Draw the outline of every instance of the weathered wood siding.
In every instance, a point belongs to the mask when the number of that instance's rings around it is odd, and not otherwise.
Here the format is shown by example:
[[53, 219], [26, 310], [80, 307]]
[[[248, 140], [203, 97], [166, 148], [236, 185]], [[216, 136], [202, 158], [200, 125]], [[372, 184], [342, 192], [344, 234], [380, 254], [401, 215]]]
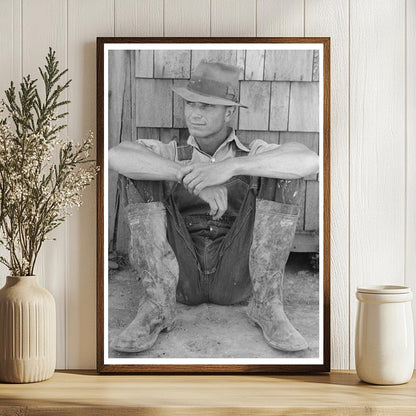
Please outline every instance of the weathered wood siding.
[[[160, 140], [166, 143], [173, 139], [179, 141], [187, 136], [187, 132], [183, 112], [183, 99], [172, 91], [172, 86], [186, 86], [192, 73], [201, 60], [229, 63], [240, 67], [240, 101], [249, 108], [239, 108], [231, 124], [238, 132], [239, 136], [246, 145], [256, 138], [278, 144], [296, 141], [303, 143], [308, 147], [318, 153], [319, 134], [318, 91], [319, 82], [313, 81], [313, 74], [317, 72], [318, 52], [314, 51], [296, 50], [285, 51], [255, 50], [244, 51], [232, 50], [156, 50], [146, 51], [118, 52], [119, 57], [123, 56], [124, 61], [110, 61], [114, 66], [112, 83], [124, 86], [125, 90], [118, 92], [117, 99], [113, 94], [110, 101], [111, 120], [115, 120], [111, 130], [121, 130], [122, 100], [134, 100], [136, 110], [132, 112], [133, 118], [124, 120], [133, 125], [135, 131], [129, 140], [138, 138]], [[319, 175], [312, 175], [305, 179], [316, 184], [304, 184], [302, 191], [302, 210], [298, 223], [298, 232], [306, 232], [318, 239], [319, 207], [316, 202], [319, 192], [318, 181]], [[119, 207], [113, 188], [110, 197], [110, 234], [113, 238], [111, 249], [123, 252], [127, 251], [129, 235], [122, 214], [116, 212]], [[120, 62], [134, 69], [130, 72], [130, 80], [125, 79], [128, 70], [119, 68]], [[113, 138], [110, 145], [116, 144], [119, 140]], [[115, 219], [121, 224], [115, 224], [116, 232], [113, 231]], [[113, 173], [110, 186], [114, 186]], [[119, 99], [118, 105], [112, 101]], [[310, 245], [306, 245], [305, 250], [309, 249]]]

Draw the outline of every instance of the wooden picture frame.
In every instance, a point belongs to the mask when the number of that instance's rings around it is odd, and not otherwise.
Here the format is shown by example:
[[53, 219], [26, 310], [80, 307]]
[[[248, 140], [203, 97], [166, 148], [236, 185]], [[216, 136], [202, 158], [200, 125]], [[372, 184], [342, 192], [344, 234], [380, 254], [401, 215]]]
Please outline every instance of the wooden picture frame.
[[[162, 373], [167, 374], [194, 373], [275, 373], [330, 372], [330, 38], [97, 38], [97, 160], [100, 167], [97, 190], [97, 368], [100, 373]], [[311, 292], [314, 300], [313, 343], [309, 353], [285, 353], [280, 356], [242, 357], [208, 357], [186, 356], [165, 358], [159, 349], [158, 356], [125, 353], [116, 355], [109, 347], [110, 335], [117, 330], [110, 327], [110, 321], [124, 327], [131, 319], [126, 320], [125, 314], [131, 314], [135, 298], [124, 279], [117, 287], [119, 277], [124, 270], [126, 254], [119, 256], [118, 244], [125, 246], [120, 198], [116, 191], [117, 176], [109, 172], [107, 160], [110, 143], [125, 140], [135, 141], [137, 137], [155, 139], [168, 143], [172, 138], [179, 143], [186, 141], [187, 134], [175, 97], [164, 87], [177, 83], [184, 86], [201, 57], [211, 61], [219, 61], [225, 56], [224, 63], [232, 63], [240, 68], [240, 99], [245, 94], [246, 99], [254, 100], [248, 91], [252, 88], [263, 91], [268, 97], [257, 94], [256, 113], [241, 113], [233, 125], [244, 144], [257, 137], [280, 144], [297, 138], [319, 154], [320, 165], [318, 175], [313, 175], [304, 182], [301, 220], [292, 250], [314, 252], [310, 257], [318, 271], [306, 272], [302, 275], [314, 288]], [[154, 100], [167, 98], [169, 110], [164, 112], [162, 100], [155, 118], [155, 109], [149, 111], [139, 105], [147, 99], [143, 91], [147, 91]], [[110, 309], [110, 297], [118, 306]], [[205, 334], [204, 342], [209, 344], [210, 340]], [[163, 331], [158, 342], [165, 340]], [[254, 328], [261, 338], [260, 328]], [[294, 316], [297, 306], [291, 308]], [[264, 100], [265, 109], [260, 108]]]

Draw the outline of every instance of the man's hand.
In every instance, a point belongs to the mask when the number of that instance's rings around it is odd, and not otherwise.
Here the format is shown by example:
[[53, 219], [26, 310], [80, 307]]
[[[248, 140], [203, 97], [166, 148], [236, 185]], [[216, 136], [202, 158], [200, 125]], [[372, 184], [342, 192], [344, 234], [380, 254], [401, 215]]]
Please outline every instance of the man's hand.
[[195, 163], [185, 166], [179, 171], [178, 180], [182, 180], [183, 184], [188, 191], [196, 195], [200, 195], [201, 191], [208, 187], [221, 185], [228, 181], [233, 175], [233, 159], [229, 159], [224, 161], [216, 163]]
[[216, 220], [220, 219], [227, 209], [228, 205], [228, 194], [226, 186], [212, 186], [204, 189], [200, 192], [198, 196], [203, 200], [209, 204], [210, 208], [210, 215]]

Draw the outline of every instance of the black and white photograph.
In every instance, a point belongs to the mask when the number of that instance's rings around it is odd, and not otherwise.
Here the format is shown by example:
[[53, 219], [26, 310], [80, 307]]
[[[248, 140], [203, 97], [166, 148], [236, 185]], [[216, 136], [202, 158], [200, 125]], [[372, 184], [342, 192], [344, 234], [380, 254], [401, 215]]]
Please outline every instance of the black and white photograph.
[[103, 202], [101, 276], [102, 297], [98, 314], [102, 332], [99, 342], [103, 366], [118, 368], [129, 366], [139, 371], [141, 366], [185, 365], [212, 366], [272, 366], [276, 369], [319, 367], [328, 362], [328, 322], [324, 325], [324, 304], [329, 304], [328, 279], [324, 274], [324, 261], [329, 263], [329, 248], [324, 251], [324, 237], [330, 239], [324, 229], [324, 182], [329, 184], [329, 169], [324, 169], [324, 151], [325, 114], [330, 110], [324, 106], [324, 44], [311, 42], [210, 43], [184, 42], [103, 42], [102, 55], [102, 111], [102, 198]]

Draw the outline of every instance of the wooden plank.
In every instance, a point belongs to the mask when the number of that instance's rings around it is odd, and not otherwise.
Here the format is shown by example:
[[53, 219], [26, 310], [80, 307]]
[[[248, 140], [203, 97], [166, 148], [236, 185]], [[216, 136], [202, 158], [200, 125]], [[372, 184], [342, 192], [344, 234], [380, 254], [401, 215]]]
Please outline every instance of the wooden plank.
[[[176, 93], [173, 93], [173, 127], [178, 128], [185, 128], [186, 124], [184, 116], [184, 99]], [[174, 80], [172, 84], [176, 87], [183, 87], [188, 86], [189, 80]]]
[[256, 0], [211, 0], [211, 36], [218, 37], [234, 37], [246, 36], [250, 37], [256, 35]]
[[405, 2], [392, 0], [381, 3], [374, 0], [364, 2], [353, 0], [351, 4], [351, 17], [350, 48], [351, 54], [350, 123], [350, 194], [356, 196], [350, 200], [350, 297], [351, 301], [350, 366], [354, 368], [354, 341], [356, 310], [355, 290], [357, 286], [387, 283], [400, 285], [404, 284], [405, 223], [405, 171], [404, 166], [405, 154], [405, 41], [403, 28], [405, 20]]
[[[95, 350], [96, 341], [95, 336], [96, 322], [95, 318], [96, 304], [91, 300], [95, 298], [96, 286], [94, 279], [96, 268], [96, 228], [95, 221], [90, 220], [96, 216], [96, 186], [95, 182], [83, 192], [83, 206], [68, 219], [68, 246], [71, 250], [67, 268], [69, 278], [66, 285], [66, 300], [67, 314], [66, 337], [66, 368], [94, 368], [96, 359]], [[71, 102], [68, 107], [69, 112], [68, 121], [68, 134], [75, 142], [79, 142], [90, 131], [95, 131], [96, 121], [96, 75], [95, 40], [98, 32], [102, 36], [112, 36], [114, 28], [113, 0], [91, 0], [87, 2], [80, 0], [68, 0], [68, 63], [73, 81], [68, 94]]]
[[22, 73], [21, 26], [21, 0], [4, 0], [2, 3], [2, 12], [0, 15], [0, 99], [5, 99], [4, 91], [9, 87], [12, 80], [17, 86], [21, 79]]
[[[108, 105], [108, 118], [109, 122], [108, 127], [108, 144], [109, 148], [113, 147], [119, 144], [122, 138], [122, 115], [123, 103], [126, 85], [127, 68], [129, 60], [129, 56], [128, 51], [118, 50], [109, 51], [108, 60], [109, 73], [108, 82], [108, 90], [109, 94]], [[117, 182], [118, 174], [110, 170], [108, 174], [108, 227], [109, 251], [115, 249], [116, 236], [114, 234], [116, 224], [117, 212]]]
[[138, 37], [145, 36], [163, 36], [163, 0], [114, 0], [115, 20], [115, 36], [134, 36]]
[[337, 144], [331, 146], [331, 310], [331, 367], [337, 369], [349, 369], [350, 324], [349, 269], [349, 203], [350, 199], [349, 178], [349, 89], [350, 82], [349, 67], [349, 3], [338, 0], [305, 0], [305, 36], [330, 36], [332, 45], [339, 45], [331, 48], [331, 129], [332, 141]]
[[319, 50], [314, 50], [313, 53], [313, 64], [312, 77], [312, 81], [317, 82], [319, 81], [319, 69], [320, 71], [319, 61], [320, 57], [319, 56]]
[[[2, 2], [2, 10], [0, 14], [0, 99], [5, 99], [4, 91], [9, 87], [12, 80], [17, 86], [21, 80], [22, 72], [21, 39], [21, 0], [6, 0]], [[0, 264], [0, 288], [6, 283], [6, 276], [10, 273], [4, 264]], [[4, 247], [0, 247], [0, 255], [9, 258], [8, 253]]]
[[290, 91], [289, 117], [288, 130], [291, 131], [314, 132], [319, 131], [319, 83], [315, 82], [293, 82], [292, 81]]
[[[415, 77], [416, 71], [416, 0], [408, 0], [406, 3], [407, 32], [406, 36], [407, 54], [406, 89], [407, 93], [407, 101], [406, 134], [407, 138], [406, 189], [406, 240], [405, 285], [412, 287], [414, 294], [416, 290], [416, 255], [416, 196], [414, 190], [416, 187], [416, 166], [414, 162], [416, 161], [416, 143], [414, 139], [416, 136], [416, 121], [414, 116], [416, 113], [416, 81]], [[412, 305], [414, 317], [414, 322], [416, 322], [416, 296], [414, 296]], [[416, 325], [414, 325], [415, 335], [416, 340]], [[416, 349], [415, 351], [415, 366], [416, 364]]]
[[305, 220], [304, 227], [305, 231], [315, 231], [319, 230], [319, 181], [307, 181], [306, 184], [305, 210]]
[[297, 232], [302, 231], [304, 230], [305, 226], [305, 215], [306, 195], [306, 181], [303, 180], [301, 183], [301, 187], [300, 191], [301, 197], [301, 207], [297, 224]]
[[154, 78], [169, 78], [190, 79], [190, 57], [191, 53], [190, 50], [156, 50], [154, 53]]
[[237, 65], [240, 69], [239, 79], [242, 80], [244, 80], [245, 67], [246, 55], [246, 50], [237, 50], [236, 53], [236, 67]]
[[267, 131], [269, 128], [269, 118], [270, 96], [270, 82], [250, 81], [242, 81], [240, 87], [240, 97], [241, 102], [248, 106], [248, 109], [240, 108], [239, 129], [242, 130], [263, 130]]
[[264, 72], [264, 68], [265, 50], [247, 50], [246, 52], [245, 75], [244, 80], [263, 80]]
[[153, 50], [135, 50], [135, 77], [142, 78], [153, 78], [154, 74], [153, 65]]
[[319, 253], [319, 236], [315, 233], [301, 233], [299, 232], [295, 234], [294, 242], [291, 251], [294, 252], [300, 252]]
[[185, 36], [189, 37], [196, 36], [210, 36], [210, 0], [199, 0], [197, 6], [194, 0], [170, 0], [165, 2], [164, 13], [164, 36]]
[[136, 127], [172, 127], [172, 92], [171, 88], [172, 82], [171, 80], [154, 79], [136, 79]]
[[282, 0], [257, 0], [257, 36], [270, 36], [274, 37], [283, 36], [304, 36], [304, 9], [303, 0], [294, 0], [290, 1]]
[[[33, 78], [40, 78], [38, 67], [44, 65], [49, 46], [56, 50], [56, 55], [61, 71], [67, 67], [67, 25], [66, 0], [40, 0], [35, 2], [27, 0], [22, 1], [22, 54], [23, 58], [22, 69], [23, 75], [32, 74]], [[68, 244], [68, 223], [66, 222], [47, 236], [51, 239], [56, 239], [56, 241], [47, 241], [43, 244], [35, 272], [39, 277], [41, 285], [47, 288], [55, 298], [57, 315], [57, 368], [66, 368], [66, 325], [67, 321], [66, 310], [66, 289], [68, 273], [68, 263], [71, 250]], [[68, 133], [67, 127], [61, 133], [61, 137], [66, 137]], [[61, 96], [62, 100], [67, 98], [66, 92]], [[41, 86], [39, 89], [42, 95], [44, 90]], [[64, 76], [63, 82], [68, 77]], [[65, 105], [62, 110], [67, 110]]]
[[[134, 55], [133, 51], [126, 51], [125, 74], [125, 79], [124, 90], [122, 99], [121, 126], [121, 141], [131, 141], [135, 139], [136, 128], [134, 120], [134, 116], [136, 107], [135, 92], [135, 79], [133, 75], [134, 67]], [[116, 216], [117, 220], [116, 227], [116, 252], [127, 254], [128, 252], [130, 237], [130, 231], [127, 220], [121, 207], [121, 200], [118, 199], [118, 211]], [[121, 196], [118, 193], [118, 198]]]
[[236, 66], [240, 68], [240, 72], [239, 79], [244, 79], [245, 57], [245, 51], [241, 50], [218, 50], [211, 49], [207, 50], [192, 50], [191, 67], [191, 74], [202, 60], [209, 62], [220, 62]]
[[288, 129], [289, 111], [289, 102], [290, 82], [272, 82], [271, 90], [270, 119], [270, 130], [281, 131], [285, 131]]
[[[375, 386], [360, 382], [355, 372], [332, 372], [327, 374], [297, 375], [230, 375], [226, 376], [216, 375], [205, 376], [197, 375], [153, 376], [145, 375], [121, 375], [101, 376], [92, 371], [77, 373], [73, 371], [67, 373], [57, 372], [49, 381], [42, 383], [16, 385], [2, 384], [2, 407], [7, 415], [22, 414], [41, 416], [48, 415], [75, 415], [79, 416], [96, 415], [158, 415], [187, 416], [191, 415], [268, 416], [306, 415], [311, 416], [361, 416], [365, 414], [383, 416], [414, 416], [416, 411], [415, 386], [415, 374], [409, 383], [398, 386]], [[10, 412], [10, 406], [22, 406], [18, 413]], [[164, 399], [160, 398], [160, 391], [164, 391]]]
[[279, 132], [263, 131], [254, 131], [242, 130], [238, 130], [236, 133], [241, 142], [247, 146], [254, 140], [259, 139], [269, 143], [279, 144]]
[[[191, 62], [192, 64], [191, 69], [191, 73], [193, 73], [198, 64], [203, 60], [210, 62], [220, 62], [237, 66], [238, 62], [237, 61], [237, 50], [219, 50], [209, 49], [207, 50], [192, 50], [192, 58]], [[240, 71], [244, 73], [244, 66], [240, 66]]]
[[156, 128], [137, 128], [137, 139], [141, 139], [145, 140], [149, 139], [154, 140], [160, 140], [160, 129]]
[[313, 50], [268, 50], [266, 53], [265, 58], [264, 79], [274, 81], [312, 81], [313, 59]]

